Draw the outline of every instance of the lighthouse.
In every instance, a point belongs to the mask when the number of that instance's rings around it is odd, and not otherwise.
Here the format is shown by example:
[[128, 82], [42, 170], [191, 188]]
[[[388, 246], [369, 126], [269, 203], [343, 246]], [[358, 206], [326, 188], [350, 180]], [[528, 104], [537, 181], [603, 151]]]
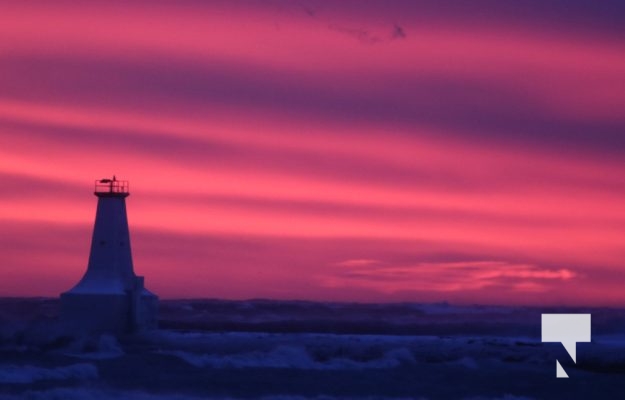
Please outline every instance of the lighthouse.
[[70, 290], [61, 294], [61, 320], [73, 330], [87, 332], [105, 332], [121, 334], [156, 328], [157, 320], [158, 297], [144, 287], [144, 278], [134, 273], [130, 239], [126, 208], [126, 198], [130, 195], [128, 181], [113, 179], [102, 179], [95, 181], [94, 195], [98, 198], [96, 215], [87, 270], [81, 280]]

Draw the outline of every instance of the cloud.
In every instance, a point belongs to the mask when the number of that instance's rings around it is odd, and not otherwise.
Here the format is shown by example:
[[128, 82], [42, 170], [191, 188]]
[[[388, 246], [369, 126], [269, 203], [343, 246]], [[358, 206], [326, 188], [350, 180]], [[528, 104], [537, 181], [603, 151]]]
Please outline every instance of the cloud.
[[[623, 260], [625, 208], [623, 91], [622, 4], [611, 2], [600, 8], [577, 2], [567, 5], [531, 1], [529, 7], [479, 0], [481, 6], [428, 4], [408, 1], [306, 3], [305, 7], [285, 2], [214, 3], [185, 5], [109, 2], [87, 7], [59, 3], [26, 7], [18, 3], [3, 8], [0, 26], [0, 178], [5, 189], [0, 194], [1, 247], [0, 294], [57, 294], [84, 271], [95, 200], [90, 192], [93, 179], [115, 174], [132, 182], [129, 209], [137, 262], [165, 296], [187, 295], [236, 297], [263, 296], [347, 299], [440, 299], [440, 293], [381, 291], [373, 277], [402, 286], [458, 288], [458, 294], [471, 290], [471, 278], [494, 299], [520, 299], [530, 290], [540, 299], [552, 288], [550, 301], [623, 302], [623, 292], [614, 285]], [[318, 286], [316, 276], [334, 276], [342, 286]], [[506, 260], [502, 265], [471, 266], [481, 260]], [[353, 268], [352, 276], [335, 275], [337, 267]], [[503, 271], [496, 276], [475, 275], [487, 271]], [[578, 285], [576, 294], [566, 290], [572, 282]], [[27, 279], [35, 274], [45, 278], [36, 282]], [[577, 274], [565, 280], [566, 270]]]
[[404, 30], [400, 25], [394, 24], [393, 29], [392, 36], [391, 34], [392, 39], [402, 39], [406, 38], [406, 34]]
[[379, 263], [379, 261], [371, 259], [350, 259], [348, 260], [347, 260], [336, 263], [337, 266], [352, 267], [358, 267], [365, 266], [374, 265]]
[[394, 23], [390, 36], [387, 36], [380, 33], [375, 33], [368, 29], [348, 27], [341, 26], [333, 24], [328, 25], [329, 29], [356, 39], [361, 43], [370, 45], [378, 43], [387, 42], [397, 39], [405, 39], [406, 35], [405, 30], [400, 26]]
[[383, 39], [376, 35], [365, 29], [359, 28], [350, 28], [331, 24], [327, 27], [332, 30], [348, 36], [352, 37], [356, 39], [360, 42], [366, 44], [374, 44], [379, 42]]
[[574, 271], [567, 269], [545, 269], [535, 265], [519, 264], [497, 261], [477, 261], [433, 263], [420, 263], [413, 265], [399, 266], [374, 263], [356, 263], [348, 261], [338, 265], [343, 268], [324, 278], [324, 284], [331, 287], [361, 286], [387, 293], [406, 291], [448, 292], [482, 290], [492, 287], [501, 287], [516, 291], [545, 291], [550, 289], [551, 282], [566, 281], [574, 278], [578, 275]]

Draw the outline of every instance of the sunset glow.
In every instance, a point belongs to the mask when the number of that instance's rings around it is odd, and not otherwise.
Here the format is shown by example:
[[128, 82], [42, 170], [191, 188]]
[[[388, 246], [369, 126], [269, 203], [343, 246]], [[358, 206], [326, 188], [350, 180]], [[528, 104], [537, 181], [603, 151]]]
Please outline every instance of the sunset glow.
[[0, 19], [0, 296], [55, 296], [75, 283], [86, 267], [96, 202], [92, 189], [93, 179], [116, 176], [130, 181], [131, 196], [127, 199], [135, 268], [161, 297], [260, 298], [361, 301], [449, 301], [463, 303], [625, 305], [625, 26], [573, 4], [566, 14], [547, 21], [541, 15], [557, 12], [539, 0], [513, 10], [502, 2], [482, 1], [486, 13], [443, 6], [441, 2], [269, 1], [237, 2], [44, 2], [3, 4]]

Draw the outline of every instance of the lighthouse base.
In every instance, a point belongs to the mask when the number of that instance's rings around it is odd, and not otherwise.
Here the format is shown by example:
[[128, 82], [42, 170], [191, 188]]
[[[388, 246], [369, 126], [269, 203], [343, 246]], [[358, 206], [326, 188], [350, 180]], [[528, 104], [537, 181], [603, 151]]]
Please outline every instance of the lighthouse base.
[[100, 333], [125, 334], [157, 328], [158, 297], [144, 289], [140, 291], [127, 291], [123, 293], [75, 293], [71, 291], [61, 294], [61, 318], [64, 325], [72, 332], [87, 333]]

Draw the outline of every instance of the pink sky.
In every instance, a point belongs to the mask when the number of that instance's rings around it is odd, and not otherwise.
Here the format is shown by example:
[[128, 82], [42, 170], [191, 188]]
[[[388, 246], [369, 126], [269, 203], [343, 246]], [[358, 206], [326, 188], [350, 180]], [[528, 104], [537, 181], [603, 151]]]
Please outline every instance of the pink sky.
[[357, 301], [447, 301], [467, 303], [625, 305], [625, 21], [617, 21], [621, 4], [607, 3], [616, 10], [594, 9], [591, 2], [573, 1], [564, 11], [537, 1], [515, 7], [487, 0], [445, 6], [440, 2], [393, 1], [376, 3], [311, 1], [302, 3], [278, 0], [270, 2], [80, 2], [17, 2], [2, 6], [0, 17], [0, 183], [0, 296], [54, 296], [73, 286], [86, 267], [96, 200], [92, 193], [93, 179], [116, 175], [132, 184], [128, 205], [136, 273], [146, 276], [147, 285], [161, 297], [262, 298]]

